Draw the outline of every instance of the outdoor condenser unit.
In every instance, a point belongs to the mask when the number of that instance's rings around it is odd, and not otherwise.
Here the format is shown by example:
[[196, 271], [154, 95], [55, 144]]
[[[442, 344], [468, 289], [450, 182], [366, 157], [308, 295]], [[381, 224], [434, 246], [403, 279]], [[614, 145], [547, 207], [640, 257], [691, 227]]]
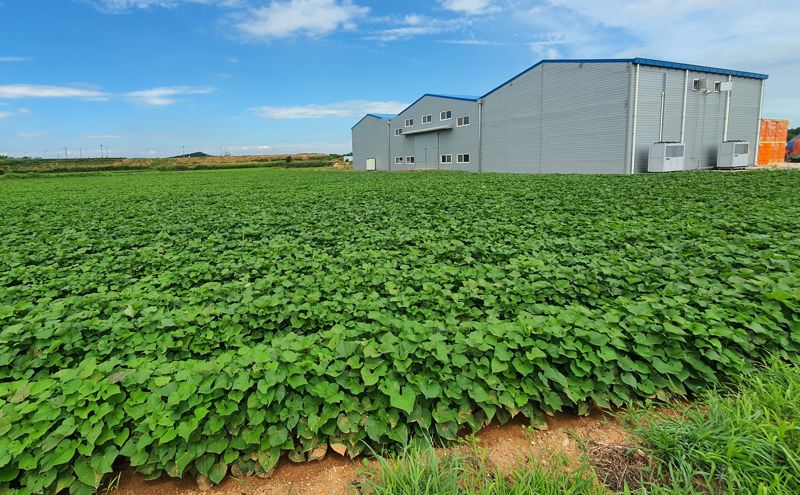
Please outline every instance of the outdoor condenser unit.
[[725, 169], [745, 167], [749, 166], [749, 161], [750, 143], [745, 141], [726, 141], [721, 143], [718, 150], [717, 167]]
[[649, 150], [648, 165], [648, 172], [667, 172], [680, 171], [684, 170], [684, 156], [685, 146], [683, 143], [667, 142], [658, 142], [651, 145]]

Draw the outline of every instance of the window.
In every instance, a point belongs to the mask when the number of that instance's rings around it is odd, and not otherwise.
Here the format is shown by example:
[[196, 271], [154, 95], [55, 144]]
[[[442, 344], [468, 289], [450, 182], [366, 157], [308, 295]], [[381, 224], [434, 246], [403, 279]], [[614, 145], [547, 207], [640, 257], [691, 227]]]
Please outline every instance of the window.
[[714, 81], [714, 92], [720, 92], [721, 90], [721, 82], [719, 81]]
[[692, 90], [695, 91], [699, 91], [700, 89], [700, 79], [693, 79], [692, 84]]
[[749, 152], [749, 147], [748, 143], [738, 143], [734, 145], [734, 154], [748, 154]]
[[440, 121], [448, 120], [452, 119], [452, 111], [442, 111], [440, 114]]
[[415, 162], [415, 157], [413, 156], [410, 156], [406, 157], [406, 163], [409, 164], [414, 164]]
[[414, 126], [414, 119], [412, 118], [410, 119], [406, 119], [405, 121], [405, 125], [406, 127], [410, 127]]
[[402, 135], [403, 131], [403, 129], [402, 128], [398, 128], [394, 130], [394, 134], [395, 136], [399, 136]]
[[395, 159], [395, 164], [403, 164], [403, 160], [404, 160], [402, 156], [396, 156]]
[[459, 117], [457, 120], [457, 125], [458, 127], [470, 125], [470, 117], [468, 116], [462, 116], [464, 117]]
[[440, 162], [443, 164], [447, 164], [452, 163], [452, 155], [450, 154], [442, 154], [441, 157]]
[[470, 155], [468, 154], [458, 154], [457, 157], [457, 162], [460, 163], [469, 163], [470, 161]]
[[432, 121], [432, 115], [430, 114], [426, 115], [423, 115], [422, 118], [422, 124], [431, 123]]

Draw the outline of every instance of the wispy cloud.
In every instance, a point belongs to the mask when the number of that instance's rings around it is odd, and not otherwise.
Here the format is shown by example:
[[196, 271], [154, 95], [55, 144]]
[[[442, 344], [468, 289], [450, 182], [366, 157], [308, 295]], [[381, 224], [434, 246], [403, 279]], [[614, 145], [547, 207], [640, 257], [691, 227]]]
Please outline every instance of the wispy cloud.
[[15, 135], [20, 139], [37, 139], [45, 137], [49, 135], [49, 133], [47, 132], [22, 132]]
[[454, 31], [466, 25], [465, 21], [460, 19], [447, 19], [437, 18], [415, 14], [409, 14], [399, 19], [387, 18], [374, 19], [374, 21], [384, 23], [392, 26], [382, 29], [374, 30], [367, 34], [363, 39], [387, 42], [392, 41], [409, 39], [421, 36], [426, 36], [444, 33]]
[[3, 119], [27, 114], [31, 112], [26, 108], [20, 108], [15, 110], [8, 110], [0, 111], [0, 119]]
[[32, 60], [33, 59], [29, 57], [13, 56], [0, 56], [0, 63], [1, 63], [23, 62]]
[[185, 86], [170, 86], [166, 87], [160, 87], [125, 93], [124, 96], [134, 102], [151, 106], [167, 106], [177, 103], [179, 97], [183, 96], [213, 93], [217, 89], [209, 87]]
[[499, 11], [499, 7], [495, 5], [493, 0], [441, 0], [441, 5], [446, 9], [452, 11], [469, 15], [479, 15]]
[[86, 139], [117, 139], [121, 136], [113, 134], [112, 134], [90, 134], [85, 136]]
[[321, 37], [339, 29], [351, 30], [355, 28], [355, 21], [368, 13], [369, 8], [357, 5], [350, 0], [273, 0], [268, 6], [248, 9], [233, 16], [233, 24], [240, 34], [252, 41], [261, 41], [298, 36]]
[[143, 10], [153, 8], [173, 8], [183, 4], [197, 4], [210, 5], [214, 4], [222, 6], [231, 7], [241, 6], [245, 0], [82, 0], [86, 3], [90, 5], [100, 12], [109, 13], [124, 13], [135, 9]]
[[20, 84], [11, 84], [9, 85], [0, 85], [0, 98], [16, 99], [19, 98], [76, 98], [100, 100], [108, 98], [108, 95], [100, 91], [82, 88], [59, 86]]
[[262, 106], [251, 109], [254, 114], [264, 118], [284, 120], [293, 119], [310, 119], [328, 117], [334, 117], [343, 118], [360, 116], [369, 113], [396, 113], [405, 108], [406, 104], [394, 101], [349, 100], [327, 104], [314, 104], [295, 106]]

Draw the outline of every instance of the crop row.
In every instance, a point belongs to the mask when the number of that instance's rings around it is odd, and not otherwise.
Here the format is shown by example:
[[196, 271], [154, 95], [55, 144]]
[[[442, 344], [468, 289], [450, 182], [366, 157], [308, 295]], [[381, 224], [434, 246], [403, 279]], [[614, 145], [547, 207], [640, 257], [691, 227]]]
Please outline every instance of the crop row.
[[770, 352], [794, 359], [800, 349], [800, 173], [710, 174], [627, 177], [535, 177], [447, 174], [367, 174], [249, 170], [0, 181], [0, 208], [8, 213], [0, 230], [0, 493], [92, 493], [108, 473], [127, 463], [149, 477], [193, 475], [216, 484], [228, 473], [266, 475], [283, 454], [296, 461], [317, 459], [329, 450], [351, 456], [404, 443], [412, 434], [432, 433], [446, 439], [519, 414], [538, 421], [543, 413], [614, 406], [697, 393], [747, 369]]

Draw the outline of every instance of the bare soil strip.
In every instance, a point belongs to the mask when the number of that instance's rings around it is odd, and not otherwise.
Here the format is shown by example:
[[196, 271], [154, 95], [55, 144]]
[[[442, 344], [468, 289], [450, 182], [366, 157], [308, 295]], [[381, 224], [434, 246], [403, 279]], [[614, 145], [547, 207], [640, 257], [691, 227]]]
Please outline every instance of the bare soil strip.
[[[527, 420], [519, 417], [504, 425], [492, 424], [477, 434], [478, 446], [487, 451], [487, 458], [499, 470], [506, 471], [531, 459], [546, 463], [553, 454], [562, 453], [577, 463], [587, 444], [594, 464], [602, 481], [606, 475], [625, 476], [616, 468], [631, 463], [628, 447], [632, 442], [630, 436], [619, 424], [616, 418], [606, 413], [594, 413], [585, 417], [563, 414], [549, 418], [547, 430], [526, 429]], [[123, 495], [193, 495], [203, 493], [211, 495], [307, 495], [315, 494], [352, 495], [355, 491], [353, 484], [363, 466], [363, 459], [350, 460], [329, 451], [328, 455], [320, 461], [297, 464], [283, 458], [269, 478], [249, 477], [239, 480], [229, 476], [219, 485], [203, 492], [192, 477], [181, 479], [164, 478], [153, 481], [147, 481], [130, 469], [124, 471], [116, 493]], [[617, 480], [609, 478], [608, 484], [614, 484]]]

